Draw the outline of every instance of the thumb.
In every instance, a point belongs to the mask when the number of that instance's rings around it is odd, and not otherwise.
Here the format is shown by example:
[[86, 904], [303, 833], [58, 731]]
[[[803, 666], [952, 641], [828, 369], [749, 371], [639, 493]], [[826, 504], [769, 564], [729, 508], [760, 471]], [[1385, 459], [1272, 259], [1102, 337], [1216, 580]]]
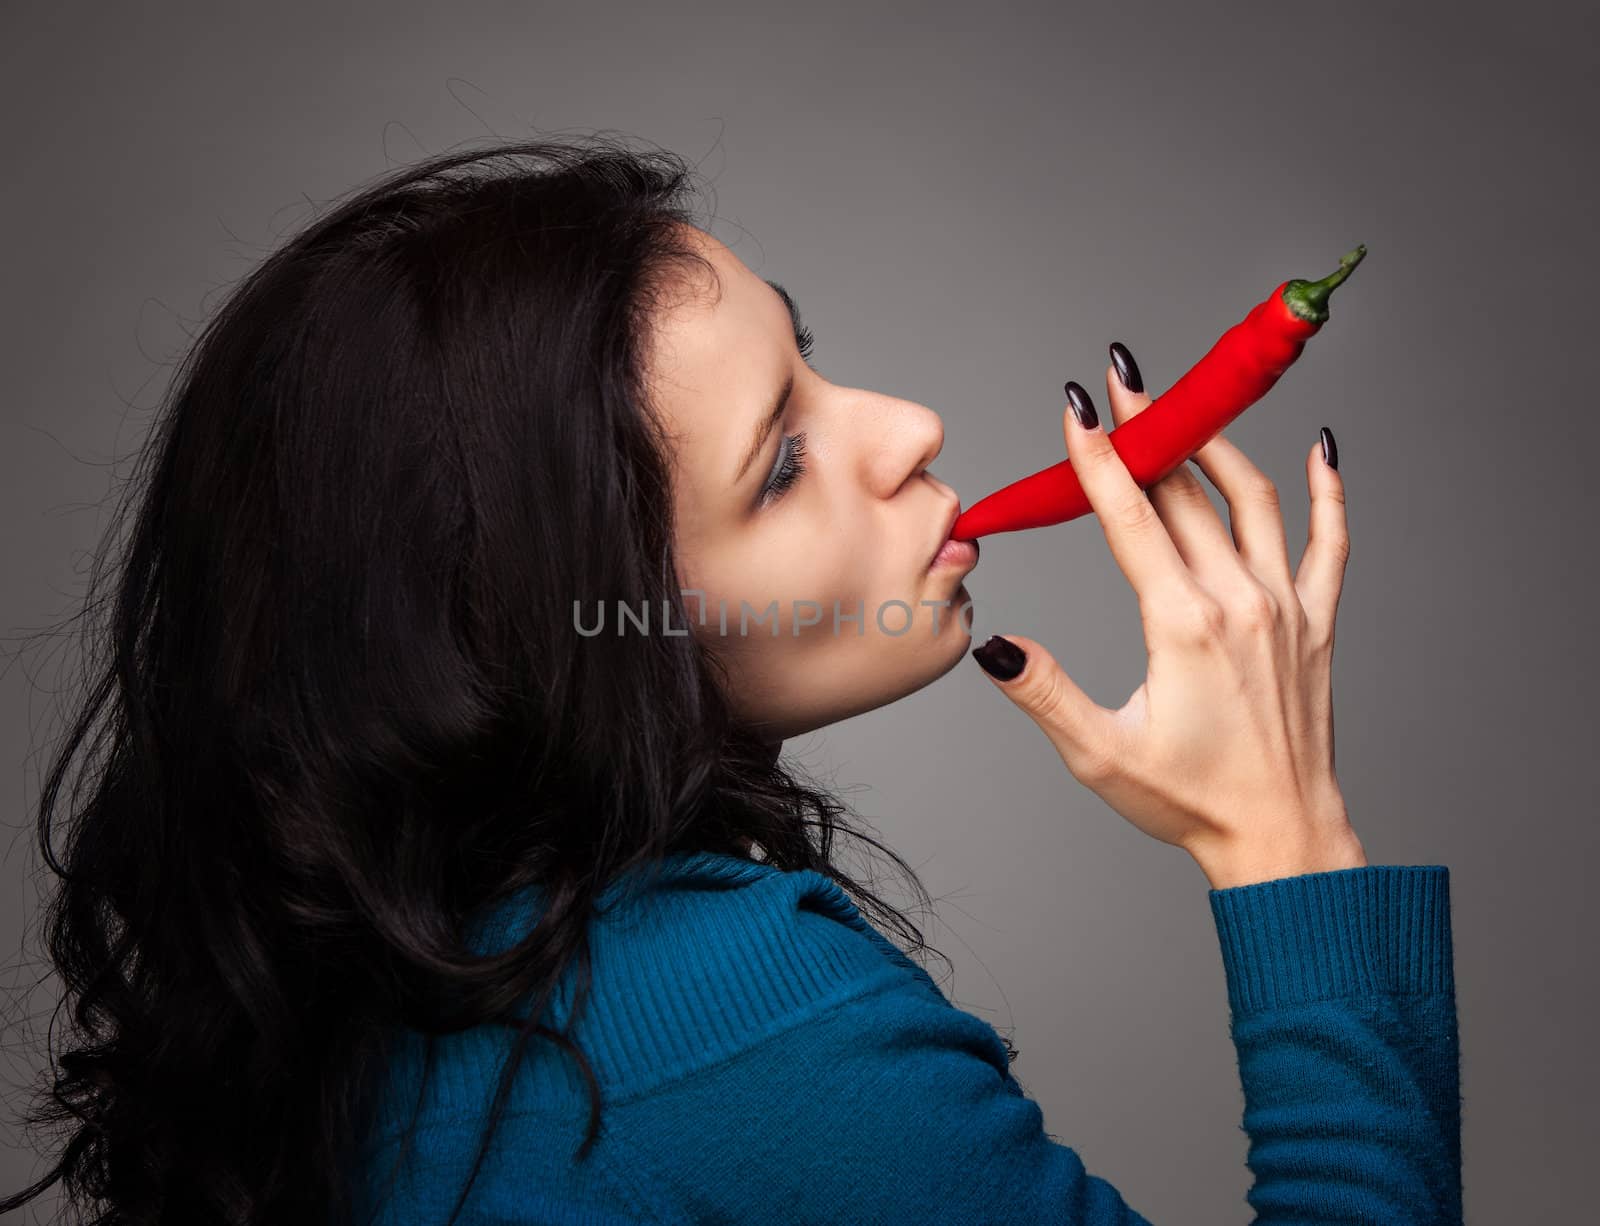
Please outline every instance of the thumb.
[[1087, 785], [1117, 756], [1114, 748], [1116, 713], [1094, 702], [1063, 670], [1057, 661], [1040, 643], [1021, 635], [993, 636], [971, 653], [1000, 689], [1038, 724], [1075, 777]]

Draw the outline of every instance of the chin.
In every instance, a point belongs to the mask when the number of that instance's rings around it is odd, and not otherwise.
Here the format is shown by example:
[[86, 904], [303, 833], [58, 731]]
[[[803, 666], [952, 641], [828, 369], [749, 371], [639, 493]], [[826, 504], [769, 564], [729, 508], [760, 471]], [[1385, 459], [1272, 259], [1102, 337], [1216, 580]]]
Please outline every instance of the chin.
[[917, 648], [919, 680], [916, 689], [929, 684], [953, 670], [962, 660], [972, 645], [973, 637], [961, 620], [961, 603], [966, 603], [963, 591], [960, 604], [953, 601], [950, 610], [941, 610], [941, 621], [937, 636], [931, 633]]

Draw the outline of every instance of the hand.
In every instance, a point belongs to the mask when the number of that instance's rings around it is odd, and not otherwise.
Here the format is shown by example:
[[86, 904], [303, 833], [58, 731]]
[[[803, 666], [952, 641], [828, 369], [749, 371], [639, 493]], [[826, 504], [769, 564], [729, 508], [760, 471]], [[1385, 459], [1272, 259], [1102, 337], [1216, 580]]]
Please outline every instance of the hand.
[[[1236, 446], [1218, 434], [1193, 459], [1229, 504], [1232, 538], [1187, 462], [1146, 492], [1137, 487], [1101, 424], [1085, 430], [1069, 408], [1063, 418], [1068, 454], [1118, 564], [1137, 594], [1149, 660], [1147, 679], [1117, 712], [1094, 703], [1039, 643], [1020, 635], [1005, 636], [1027, 654], [1021, 674], [996, 684], [1039, 724], [1073, 775], [1145, 834], [1190, 852], [1216, 888], [1367, 863], [1335, 778], [1330, 671], [1335, 617], [1349, 548], [1342, 480], [1313, 447], [1306, 460], [1312, 509], [1309, 539], [1297, 573], [1291, 577], [1276, 487]], [[1150, 405], [1152, 397], [1127, 390], [1109, 366], [1105, 382], [1116, 425]]]

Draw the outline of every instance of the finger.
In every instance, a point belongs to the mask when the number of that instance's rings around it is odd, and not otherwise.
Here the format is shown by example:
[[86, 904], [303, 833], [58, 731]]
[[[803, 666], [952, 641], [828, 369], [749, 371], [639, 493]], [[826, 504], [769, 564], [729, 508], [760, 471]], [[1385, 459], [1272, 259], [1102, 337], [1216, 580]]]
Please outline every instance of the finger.
[[[1185, 462], [1145, 491], [1156, 509], [1186, 565], [1205, 583], [1204, 575], [1217, 570], [1219, 564], [1240, 566], [1232, 539], [1195, 472]], [[1107, 369], [1106, 382], [1114, 423], [1120, 426], [1154, 402], [1144, 391], [1133, 391], [1123, 383], [1115, 363], [1119, 347], [1133, 384], [1142, 389], [1144, 383], [1130, 352], [1118, 342], [1112, 349], [1114, 363]]]
[[[1108, 767], [1121, 757], [1116, 713], [1094, 702], [1072, 679], [1044, 647], [1028, 637], [1012, 634], [992, 637], [972, 653], [993, 683], [1038, 724], [1076, 778], [1087, 785], [1102, 776]], [[1021, 671], [1015, 671], [1021, 654]]]
[[1198, 586], [1151, 502], [1133, 478], [1111, 442], [1086, 391], [1073, 380], [1066, 383], [1067, 398], [1090, 418], [1088, 425], [1082, 424], [1072, 406], [1064, 414], [1064, 435], [1071, 465], [1101, 526], [1115, 560], [1144, 604], [1187, 595]]
[[1194, 461], [1224, 497], [1229, 506], [1232, 535], [1238, 555], [1263, 584], [1285, 598], [1292, 588], [1281, 502], [1275, 485], [1238, 447], [1220, 433], [1194, 454]]
[[[1295, 585], [1311, 626], [1319, 641], [1331, 644], [1336, 612], [1350, 550], [1344, 484], [1337, 470], [1323, 459], [1321, 439], [1307, 456], [1307, 478], [1311, 500], [1307, 545], [1297, 572]], [[1328, 430], [1327, 437], [1330, 458], [1337, 464], [1337, 452], [1332, 435]]]

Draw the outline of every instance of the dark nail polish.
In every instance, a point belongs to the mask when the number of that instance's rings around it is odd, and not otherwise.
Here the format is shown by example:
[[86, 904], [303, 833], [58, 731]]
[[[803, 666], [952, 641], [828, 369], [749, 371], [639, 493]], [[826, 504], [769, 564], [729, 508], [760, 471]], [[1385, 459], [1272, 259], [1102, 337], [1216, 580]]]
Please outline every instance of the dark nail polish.
[[1137, 393], [1144, 393], [1144, 386], [1141, 372], [1130, 351], [1120, 342], [1113, 342], [1110, 346], [1110, 355], [1120, 381], [1130, 391]]
[[1087, 392], [1075, 381], [1068, 381], [1065, 385], [1065, 391], [1077, 420], [1086, 429], [1094, 429], [1098, 424], [1098, 416], [1094, 405]]
[[1320, 428], [1320, 437], [1323, 457], [1328, 466], [1336, 470], [1338, 466], [1338, 451], [1334, 437], [1330, 429], [1325, 426]]
[[1009, 681], [1022, 672], [1026, 662], [1026, 655], [1018, 646], [1003, 637], [996, 635], [990, 637], [986, 643], [972, 651], [973, 656], [990, 675], [1002, 681]]

